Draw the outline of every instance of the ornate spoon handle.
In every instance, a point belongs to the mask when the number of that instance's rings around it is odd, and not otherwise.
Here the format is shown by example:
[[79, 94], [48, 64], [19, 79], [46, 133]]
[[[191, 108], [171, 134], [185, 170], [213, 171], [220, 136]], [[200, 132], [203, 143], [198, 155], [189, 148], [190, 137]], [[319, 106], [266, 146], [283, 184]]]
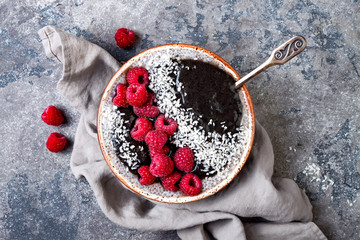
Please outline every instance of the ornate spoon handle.
[[306, 47], [306, 40], [304, 37], [300, 36], [295, 36], [289, 40], [284, 43], [273, 51], [271, 55], [265, 62], [249, 73], [240, 79], [235, 83], [235, 88], [239, 88], [254, 76], [270, 67], [276, 65], [281, 65], [285, 63], [303, 51]]

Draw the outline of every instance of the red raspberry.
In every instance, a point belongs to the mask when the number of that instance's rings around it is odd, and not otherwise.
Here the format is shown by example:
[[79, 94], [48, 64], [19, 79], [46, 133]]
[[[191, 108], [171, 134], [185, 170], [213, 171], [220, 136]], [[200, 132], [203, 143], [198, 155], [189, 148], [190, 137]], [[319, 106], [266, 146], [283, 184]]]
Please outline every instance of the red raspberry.
[[149, 152], [151, 160], [156, 154], [162, 154], [166, 155], [170, 152], [170, 148], [169, 147], [165, 145], [162, 149], [155, 149], [149, 148]]
[[175, 153], [174, 158], [174, 162], [177, 168], [182, 171], [189, 172], [193, 170], [194, 166], [194, 155], [192, 150], [188, 147], [182, 147], [184, 148], [179, 148]]
[[196, 175], [192, 173], [186, 173], [188, 174], [184, 175], [180, 181], [180, 184], [179, 184], [181, 191], [185, 194], [189, 196], [193, 196], [198, 195], [201, 191], [202, 187], [202, 183], [200, 178]]
[[117, 44], [120, 48], [126, 48], [130, 47], [133, 43], [135, 39], [135, 33], [131, 30], [129, 30], [125, 28], [122, 28], [118, 29], [115, 35], [115, 39]]
[[140, 117], [143, 117], [152, 118], [156, 117], [159, 113], [160, 112], [157, 106], [145, 105], [144, 106], [138, 107], [134, 107], [133, 110], [136, 115]]
[[179, 188], [176, 184], [181, 178], [182, 177], [181, 173], [177, 172], [173, 172], [173, 173], [165, 177], [162, 177], [161, 180], [163, 187], [168, 190], [171, 191], [175, 192], [179, 190]]
[[157, 130], [164, 131], [169, 137], [174, 134], [174, 133], [177, 129], [177, 125], [178, 126], [176, 121], [170, 118], [165, 118], [165, 115], [161, 114], [162, 115], [159, 115], [155, 122], [155, 129]]
[[133, 139], [137, 141], [144, 141], [147, 134], [147, 133], [153, 129], [152, 123], [148, 120], [144, 118], [138, 118], [135, 122], [135, 124], [133, 128], [130, 133]]
[[153, 102], [155, 99], [155, 94], [153, 93], [149, 93], [148, 96], [148, 98], [144, 105], [140, 107], [133, 107], [133, 110], [136, 115], [140, 117], [154, 118], [155, 117], [159, 114], [160, 111], [159, 111], [158, 107], [154, 106], [152, 106]]
[[165, 133], [161, 131], [154, 130], [149, 132], [148, 133], [145, 138], [145, 141], [149, 147], [149, 149], [156, 151], [160, 151], [164, 146], [166, 143], [168, 139], [166, 133]]
[[48, 150], [55, 153], [60, 151], [64, 149], [66, 145], [67, 141], [67, 140], [62, 134], [55, 132], [54, 132], [50, 134], [46, 143], [46, 148], [47, 146]]
[[149, 93], [148, 98], [146, 104], [152, 105], [154, 101], [156, 98], [156, 97], [155, 93], [151, 93], [153, 92]]
[[133, 84], [128, 87], [126, 93], [126, 98], [129, 104], [135, 107], [139, 107], [143, 105], [147, 100], [148, 96], [148, 94], [145, 87], [142, 85], [137, 85]]
[[114, 105], [121, 107], [128, 107], [129, 105], [129, 104], [126, 99], [126, 96], [127, 86], [123, 84], [118, 84], [117, 87], [117, 93], [113, 100]]
[[148, 166], [143, 166], [138, 169], [138, 172], [141, 177], [139, 180], [140, 184], [145, 185], [149, 185], [153, 183], [155, 181], [156, 177], [151, 174], [150, 171], [150, 167]]
[[64, 118], [60, 110], [54, 106], [53, 105], [49, 105], [44, 111], [41, 116], [41, 118], [46, 124], [50, 125], [57, 126], [61, 125], [64, 121]]
[[126, 77], [128, 83], [131, 84], [138, 84], [143, 85], [146, 87], [149, 83], [149, 77], [148, 72], [145, 68], [141, 67], [135, 67], [131, 69], [130, 69], [127, 74]]
[[172, 173], [174, 169], [174, 164], [170, 157], [163, 154], [156, 154], [152, 160], [150, 166], [150, 173], [155, 176], [158, 177], [164, 177]]

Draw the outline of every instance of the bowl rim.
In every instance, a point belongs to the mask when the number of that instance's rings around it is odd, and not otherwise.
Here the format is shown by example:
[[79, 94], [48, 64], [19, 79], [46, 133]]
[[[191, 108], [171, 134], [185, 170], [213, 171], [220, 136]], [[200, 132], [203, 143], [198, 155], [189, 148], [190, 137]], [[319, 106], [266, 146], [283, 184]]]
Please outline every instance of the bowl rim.
[[109, 157], [105, 148], [102, 133], [101, 118], [103, 105], [105, 101], [104, 97], [110, 90], [111, 86], [115, 83], [123, 69], [127, 67], [128, 64], [140, 55], [147, 53], [149, 51], [154, 51], [155, 49], [167, 47], [189, 48], [198, 52], [200, 51], [210, 56], [225, 65], [225, 68], [229, 69], [235, 77], [234, 76], [235, 81], [239, 81], [240, 76], [234, 68], [222, 58], [209, 50], [195, 45], [179, 43], [175, 43], [171, 44], [164, 44], [149, 48], [137, 54], [122, 64], [109, 81], [103, 91], [100, 101], [97, 114], [97, 133], [98, 141], [103, 156], [108, 166], [112, 172], [123, 185], [133, 192], [138, 194], [143, 197], [155, 201], [165, 203], [173, 203], [177, 204], [197, 201], [213, 195], [218, 192], [231, 183], [241, 170], [249, 157], [253, 145], [255, 132], [255, 114], [251, 98], [248, 90], [245, 84], [239, 89], [244, 95], [249, 114], [249, 119], [251, 126], [250, 140], [244, 156], [244, 160], [241, 165], [237, 165], [233, 171], [234, 173], [230, 179], [226, 178], [220, 183], [224, 183], [214, 191], [208, 191], [207, 194], [201, 194], [194, 196], [188, 196], [184, 197], [179, 201], [171, 201], [165, 197], [157, 198], [152, 196], [152, 194], [143, 194], [130, 186], [125, 178], [118, 174], [112, 166]]

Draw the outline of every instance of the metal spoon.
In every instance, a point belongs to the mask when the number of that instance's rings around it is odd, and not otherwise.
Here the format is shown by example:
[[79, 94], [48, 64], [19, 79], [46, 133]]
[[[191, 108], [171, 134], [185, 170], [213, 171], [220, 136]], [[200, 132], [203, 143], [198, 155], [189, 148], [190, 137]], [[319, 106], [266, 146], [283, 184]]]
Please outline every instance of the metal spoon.
[[304, 37], [300, 36], [295, 36], [289, 40], [284, 43], [273, 51], [271, 55], [265, 62], [249, 73], [243, 77], [238, 80], [235, 84], [235, 88], [239, 88], [253, 77], [259, 73], [260, 73], [270, 67], [276, 65], [281, 65], [287, 62], [294, 57], [303, 51], [306, 47], [306, 40]]

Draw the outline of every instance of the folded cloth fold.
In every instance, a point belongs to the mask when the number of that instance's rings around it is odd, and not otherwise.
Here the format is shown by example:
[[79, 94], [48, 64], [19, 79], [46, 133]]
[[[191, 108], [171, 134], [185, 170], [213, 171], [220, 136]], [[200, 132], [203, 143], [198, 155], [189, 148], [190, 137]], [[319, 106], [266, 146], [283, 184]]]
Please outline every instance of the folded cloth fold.
[[97, 110], [103, 90], [110, 79], [120, 66], [119, 62], [99, 46], [50, 26], [46, 26], [38, 32], [44, 46], [46, 55], [63, 64], [63, 75], [58, 83], [57, 88], [81, 114], [79, 125], [76, 133], [70, 165], [76, 178], [85, 177], [89, 183], [104, 214], [111, 220], [120, 226], [143, 231], [178, 230], [178, 235], [182, 239], [327, 239], [312, 221], [312, 207], [306, 195], [293, 180], [273, 177], [273, 171], [274, 157], [271, 142], [266, 132], [257, 121], [254, 144], [248, 160], [244, 167], [232, 183], [215, 195], [199, 201], [183, 204], [168, 204], [155, 202], [147, 200], [125, 188], [112, 173], [103, 158], [98, 142], [96, 128]]

